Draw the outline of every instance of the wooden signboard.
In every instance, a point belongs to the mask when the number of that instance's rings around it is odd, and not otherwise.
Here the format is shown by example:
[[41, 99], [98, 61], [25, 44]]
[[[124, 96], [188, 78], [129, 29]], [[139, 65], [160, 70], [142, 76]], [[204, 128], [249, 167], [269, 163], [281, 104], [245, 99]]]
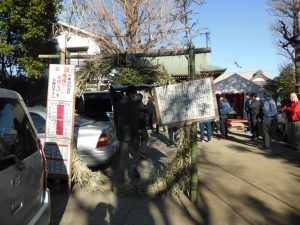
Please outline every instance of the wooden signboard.
[[154, 98], [156, 106], [156, 111], [159, 123], [163, 125], [175, 126], [180, 125], [187, 125], [199, 121], [210, 121], [214, 120], [218, 118], [218, 111], [214, 87], [213, 78], [206, 78], [182, 83], [158, 87], [154, 88]]
[[49, 70], [47, 106], [46, 132], [46, 136], [44, 149], [47, 161], [48, 174], [52, 177], [66, 177], [71, 178], [72, 153], [73, 145], [74, 121], [75, 97], [75, 65], [61, 65], [51, 64]]

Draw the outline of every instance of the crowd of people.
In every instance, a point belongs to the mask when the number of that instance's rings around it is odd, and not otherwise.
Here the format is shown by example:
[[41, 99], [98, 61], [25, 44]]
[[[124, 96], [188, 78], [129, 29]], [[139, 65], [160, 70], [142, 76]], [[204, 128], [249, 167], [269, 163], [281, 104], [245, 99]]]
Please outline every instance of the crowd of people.
[[[120, 100], [116, 102], [114, 107], [115, 115], [115, 121], [118, 139], [120, 143], [121, 155], [120, 169], [121, 173], [121, 178], [124, 182], [128, 181], [130, 176], [139, 179], [140, 175], [138, 169], [140, 161], [147, 158], [147, 154], [146, 150], [149, 137], [148, 130], [150, 130], [154, 133], [159, 134], [159, 122], [156, 115], [155, 105], [152, 95], [146, 96], [147, 101], [142, 101], [146, 97], [137, 91], [134, 86], [129, 86], [125, 95]], [[251, 133], [251, 140], [257, 140], [262, 136], [263, 146], [264, 149], [269, 149], [271, 145], [271, 140], [272, 130], [277, 120], [277, 106], [270, 94], [266, 94], [260, 98], [256, 93], [246, 94], [246, 99], [244, 108], [247, 117], [249, 130]], [[219, 120], [215, 121], [204, 121], [199, 123], [200, 131], [200, 141], [204, 142], [206, 130], [207, 142], [211, 141], [215, 131], [221, 133], [217, 137], [220, 139], [228, 139], [228, 118], [233, 109], [223, 93], [218, 99]], [[287, 118], [292, 123], [294, 141], [298, 150], [300, 150], [300, 101], [295, 93], [291, 93], [289, 98], [282, 107], [286, 114]], [[176, 146], [175, 141], [175, 134], [179, 127], [170, 126], [166, 129], [163, 125], [163, 132], [168, 131], [168, 146], [172, 147]], [[154, 123], [156, 126], [154, 129]]]
[[[259, 139], [260, 134], [263, 139], [263, 148], [270, 149], [271, 141], [271, 132], [273, 127], [276, 127], [275, 124], [277, 120], [277, 106], [275, 102], [269, 94], [265, 94], [261, 100], [255, 93], [251, 93], [250, 95], [247, 95], [247, 99], [245, 103], [245, 110], [247, 114], [249, 129], [252, 134], [251, 139], [255, 140]], [[290, 141], [295, 143], [297, 149], [300, 150], [300, 142], [298, 141], [300, 136], [300, 102], [296, 94], [297, 93], [291, 93], [288, 100], [284, 101], [282, 105], [282, 110], [284, 111], [287, 118], [285, 119], [289, 120], [292, 125], [292, 134], [293, 140]]]
[[[265, 94], [262, 98], [258, 97], [256, 93], [246, 94], [245, 110], [247, 115], [248, 124], [248, 128], [252, 135], [251, 138], [253, 140], [258, 140], [261, 134], [263, 141], [263, 148], [269, 149], [271, 144], [271, 140], [272, 126], [273, 128], [277, 119], [277, 106], [275, 102], [272, 98], [270, 94]], [[262, 132], [260, 135], [260, 131]]]
[[[255, 93], [247, 93], [244, 108], [248, 123], [248, 128], [247, 133], [251, 133], [251, 140], [258, 140], [261, 136], [263, 143], [262, 149], [269, 149], [271, 145], [271, 137], [273, 128], [276, 127], [277, 117], [277, 106], [270, 94], [266, 93], [261, 98]], [[217, 137], [220, 139], [228, 139], [228, 119], [232, 109], [229, 102], [226, 98], [224, 94], [221, 94], [218, 100], [219, 121], [207, 121], [199, 123], [200, 131], [200, 141], [204, 142], [206, 130], [207, 141], [210, 142], [215, 131], [220, 131], [221, 135]], [[282, 110], [284, 111], [288, 121], [290, 121], [292, 133], [292, 140], [289, 141], [296, 146], [297, 150], [300, 150], [300, 101], [296, 93], [291, 93], [287, 101], [282, 106]]]

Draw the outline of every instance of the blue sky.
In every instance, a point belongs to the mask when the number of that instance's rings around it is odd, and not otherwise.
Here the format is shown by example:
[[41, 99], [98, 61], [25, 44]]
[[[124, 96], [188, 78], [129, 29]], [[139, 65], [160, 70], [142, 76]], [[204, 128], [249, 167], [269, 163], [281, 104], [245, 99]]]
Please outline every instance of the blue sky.
[[[204, 29], [203, 32], [210, 31], [210, 46], [212, 50], [210, 58], [210, 62], [215, 65], [227, 68], [227, 72], [245, 72], [256, 71], [259, 69], [271, 73], [271, 78], [278, 76], [280, 64], [285, 60], [279, 53], [273, 34], [270, 29], [271, 23], [275, 21], [270, 12], [266, 0], [206, 0], [206, 4], [200, 7], [198, 16], [198, 28], [208, 28], [208, 30]], [[196, 47], [204, 47], [204, 37], [192, 39]], [[242, 68], [239, 68], [232, 62], [236, 61]]]

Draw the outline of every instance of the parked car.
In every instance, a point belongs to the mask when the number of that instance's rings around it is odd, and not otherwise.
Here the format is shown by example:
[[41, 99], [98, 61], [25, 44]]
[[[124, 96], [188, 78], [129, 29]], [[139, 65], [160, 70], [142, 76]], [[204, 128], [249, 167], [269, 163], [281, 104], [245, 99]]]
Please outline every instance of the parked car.
[[107, 112], [112, 112], [112, 98], [110, 92], [106, 91], [102, 92], [85, 92], [82, 96], [81, 98], [77, 98], [76, 107], [77, 112], [81, 115], [83, 115], [98, 121], [108, 121], [109, 119], [107, 116]]
[[[105, 164], [109, 163], [109, 162], [118, 150], [119, 143], [116, 136], [116, 132], [113, 120], [103, 121], [96, 121], [90, 118], [82, 116], [75, 114], [74, 139], [74, 143], [79, 155], [86, 163], [90, 167], [96, 167]], [[45, 141], [46, 107], [37, 106], [35, 107], [29, 107], [28, 109], [38, 134], [43, 142]]]
[[42, 150], [40, 141], [36, 133], [31, 119], [24, 103], [21, 97], [18, 93], [8, 90], [0, 88], [0, 178], [1, 182], [0, 189], [0, 205], [1, 209], [0, 214], [1, 219], [0, 224], [21, 225], [19, 224], [34, 225], [45, 225], [50, 223], [50, 195], [46, 183], [47, 179], [46, 162], [45, 156]]
[[76, 99], [76, 106], [75, 106], [78, 114], [81, 115], [89, 117], [97, 121], [109, 121], [111, 118], [110, 119], [108, 115], [112, 115], [112, 113], [106, 113], [109, 112], [113, 112], [113, 105], [114, 101], [118, 101], [123, 95], [122, 93], [117, 92], [113, 94], [111, 92], [107, 91], [97, 91], [95, 92], [86, 92], [80, 97]]

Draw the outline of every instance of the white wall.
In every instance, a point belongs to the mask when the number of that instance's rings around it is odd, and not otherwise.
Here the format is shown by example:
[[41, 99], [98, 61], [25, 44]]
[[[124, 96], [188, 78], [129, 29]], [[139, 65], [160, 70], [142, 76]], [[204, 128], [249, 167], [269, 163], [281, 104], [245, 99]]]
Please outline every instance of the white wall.
[[66, 47], [84, 47], [88, 46], [88, 54], [95, 54], [100, 53], [100, 48], [92, 38], [84, 37], [80, 36], [76, 34], [67, 32], [63, 32], [62, 34], [57, 37], [59, 48], [63, 50]]

